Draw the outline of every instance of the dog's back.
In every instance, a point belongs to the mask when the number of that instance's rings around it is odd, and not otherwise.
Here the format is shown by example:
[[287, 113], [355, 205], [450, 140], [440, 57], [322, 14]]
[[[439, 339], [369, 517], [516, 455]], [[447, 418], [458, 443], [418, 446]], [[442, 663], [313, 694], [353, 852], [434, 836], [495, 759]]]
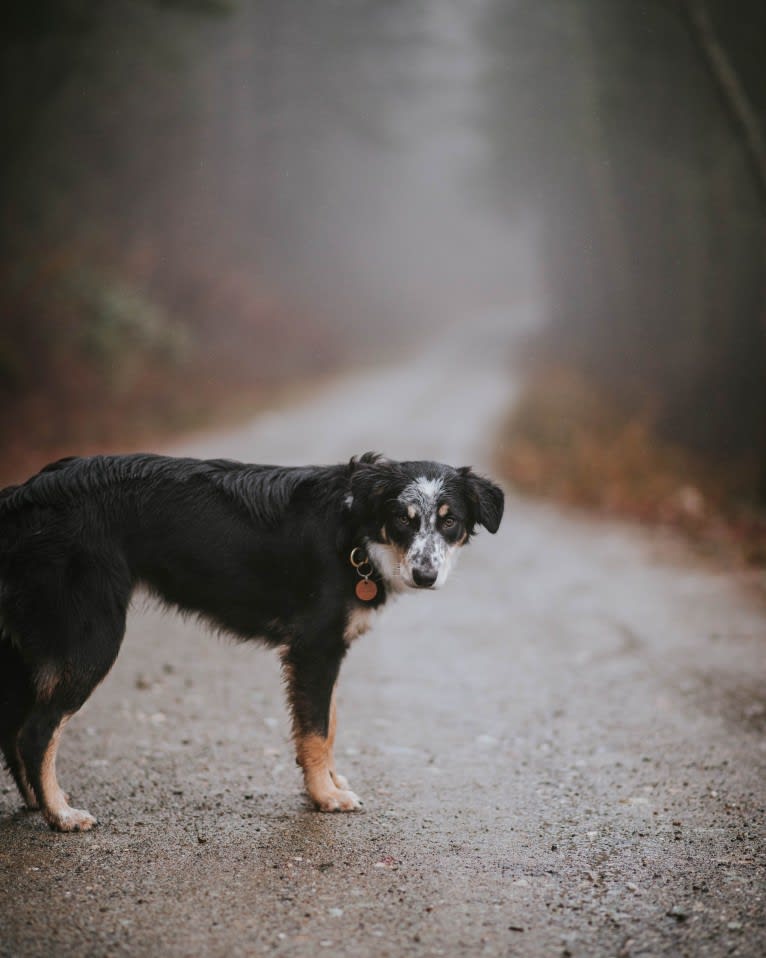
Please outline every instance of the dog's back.
[[[91, 816], [69, 808], [54, 784], [55, 732], [64, 716], [75, 713], [112, 666], [121, 645], [132, 590], [141, 581], [167, 602], [210, 618], [216, 625], [243, 637], [279, 641], [281, 632], [270, 635], [269, 623], [284, 619], [284, 611], [294, 597], [300, 571], [281, 528], [288, 520], [288, 507], [300, 484], [309, 478], [307, 471], [215, 461], [180, 460], [154, 456], [128, 456], [62, 460], [21, 485], [0, 494], [0, 747], [23, 795], [34, 806], [36, 794], [55, 793], [48, 819], [56, 828], [90, 828]], [[307, 595], [314, 584], [305, 582]]]
[[312, 571], [326, 564], [317, 553], [330, 545], [335, 552], [337, 531], [327, 516], [338, 516], [347, 467], [280, 467], [251, 465], [223, 460], [199, 460], [139, 455], [62, 459], [23, 484], [4, 491], [0, 498], [0, 617], [25, 646], [30, 645], [30, 620], [45, 615], [45, 632], [54, 631], [49, 612], [66, 606], [69, 622], [75, 598], [88, 611], [96, 593], [122, 616], [134, 584], [142, 582], [167, 602], [214, 619], [216, 624], [246, 638], [268, 637], [265, 622], [283, 615], [300, 591], [313, 589]]

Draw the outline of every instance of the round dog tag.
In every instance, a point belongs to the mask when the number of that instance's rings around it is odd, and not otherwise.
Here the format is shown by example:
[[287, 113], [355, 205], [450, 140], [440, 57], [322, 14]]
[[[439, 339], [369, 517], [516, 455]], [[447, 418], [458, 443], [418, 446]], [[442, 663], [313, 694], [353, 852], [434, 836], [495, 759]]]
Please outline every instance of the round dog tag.
[[367, 579], [362, 579], [356, 584], [355, 591], [357, 597], [362, 601], [370, 601], [376, 597], [378, 590], [376, 583]]

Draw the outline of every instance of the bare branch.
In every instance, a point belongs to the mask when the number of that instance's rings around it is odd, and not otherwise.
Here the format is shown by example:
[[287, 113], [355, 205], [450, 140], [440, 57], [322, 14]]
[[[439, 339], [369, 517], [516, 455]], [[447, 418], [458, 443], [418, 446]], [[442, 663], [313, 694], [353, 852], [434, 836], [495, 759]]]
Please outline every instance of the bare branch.
[[704, 0], [681, 0], [681, 4], [687, 16], [693, 37], [700, 49], [729, 111], [740, 128], [759, 187], [766, 198], [766, 141], [758, 115], [752, 105], [735, 69], [716, 35], [714, 27]]

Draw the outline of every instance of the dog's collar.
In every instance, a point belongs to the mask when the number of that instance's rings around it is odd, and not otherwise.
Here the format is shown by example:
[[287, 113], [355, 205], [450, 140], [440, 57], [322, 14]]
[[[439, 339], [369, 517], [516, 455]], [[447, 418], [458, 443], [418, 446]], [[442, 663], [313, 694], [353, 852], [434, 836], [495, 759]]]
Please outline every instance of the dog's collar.
[[364, 548], [356, 545], [351, 551], [349, 558], [351, 565], [356, 569], [359, 579], [355, 587], [355, 595], [360, 601], [367, 602], [373, 601], [378, 593], [378, 586], [371, 578], [375, 570]]

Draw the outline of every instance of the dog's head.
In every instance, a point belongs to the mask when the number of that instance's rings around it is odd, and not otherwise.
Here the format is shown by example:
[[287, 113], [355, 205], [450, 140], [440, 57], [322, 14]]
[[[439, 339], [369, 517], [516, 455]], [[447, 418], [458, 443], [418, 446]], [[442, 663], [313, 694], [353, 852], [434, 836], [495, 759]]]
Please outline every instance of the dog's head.
[[416, 588], [440, 588], [446, 580], [460, 547], [469, 541], [478, 524], [493, 533], [497, 531], [503, 514], [504, 498], [502, 490], [492, 482], [474, 473], [470, 467], [457, 468], [429, 461], [391, 462], [369, 453], [357, 460], [352, 460], [348, 503], [364, 546], [377, 570], [391, 589]]

